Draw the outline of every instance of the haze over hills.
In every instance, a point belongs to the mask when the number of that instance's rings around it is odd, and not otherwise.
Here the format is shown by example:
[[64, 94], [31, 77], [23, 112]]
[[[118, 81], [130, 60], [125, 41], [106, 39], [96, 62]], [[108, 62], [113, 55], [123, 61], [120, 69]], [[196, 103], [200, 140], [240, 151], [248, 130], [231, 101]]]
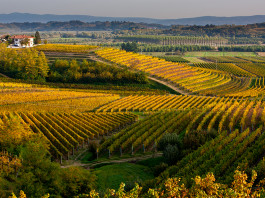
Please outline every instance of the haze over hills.
[[129, 17], [103, 17], [84, 15], [60, 15], [46, 14], [42, 15], [38, 14], [20, 13], [11, 13], [9, 14], [0, 14], [0, 23], [10, 23], [17, 22], [21, 23], [28, 22], [40, 22], [45, 23], [51, 21], [60, 21], [65, 22], [63, 21], [79, 20], [84, 22], [107, 21], [126, 21], [140, 23], [140, 22], [147, 23], [154, 23], [164, 25], [205, 25], [210, 24], [219, 25], [228, 24], [243, 25], [257, 23], [261, 23], [265, 22], [265, 15], [246, 16], [228, 17], [223, 17], [207, 16], [191, 18], [171, 19], [155, 19], [151, 18]]

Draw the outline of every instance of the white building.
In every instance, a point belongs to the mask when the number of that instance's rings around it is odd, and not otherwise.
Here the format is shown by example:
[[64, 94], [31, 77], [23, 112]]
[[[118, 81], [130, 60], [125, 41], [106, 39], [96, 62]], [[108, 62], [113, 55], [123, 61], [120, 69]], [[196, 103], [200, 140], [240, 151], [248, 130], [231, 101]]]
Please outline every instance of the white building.
[[[14, 46], [21, 47], [33, 47], [34, 43], [34, 37], [29, 36], [25, 35], [17, 35], [10, 37], [12, 38], [14, 42]], [[24, 43], [23, 45], [20, 43], [26, 40], [28, 40], [28, 43], [25, 45]]]

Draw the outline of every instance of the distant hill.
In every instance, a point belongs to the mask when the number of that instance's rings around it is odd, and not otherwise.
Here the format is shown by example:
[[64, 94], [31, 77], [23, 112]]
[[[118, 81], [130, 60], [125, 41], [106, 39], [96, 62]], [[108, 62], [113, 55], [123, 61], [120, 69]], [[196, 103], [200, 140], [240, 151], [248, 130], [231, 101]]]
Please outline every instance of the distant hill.
[[248, 16], [226, 17], [221, 17], [207, 16], [191, 18], [171, 19], [155, 19], [149, 18], [127, 17], [100, 17], [85, 15], [58, 15], [46, 14], [42, 15], [38, 14], [20, 13], [13, 13], [9, 14], [0, 14], [0, 23], [11, 23], [15, 22], [19, 23], [30, 22], [39, 22], [46, 23], [50, 21], [58, 21], [62, 22], [74, 20], [77, 20], [85, 22], [89, 22], [102, 21], [100, 22], [109, 21], [126, 21], [138, 23], [142, 22], [145, 23], [152, 23], [164, 25], [205, 25], [209, 24], [220, 25], [227, 24], [244, 25], [248, 24], [261, 23], [265, 22], [265, 15]]

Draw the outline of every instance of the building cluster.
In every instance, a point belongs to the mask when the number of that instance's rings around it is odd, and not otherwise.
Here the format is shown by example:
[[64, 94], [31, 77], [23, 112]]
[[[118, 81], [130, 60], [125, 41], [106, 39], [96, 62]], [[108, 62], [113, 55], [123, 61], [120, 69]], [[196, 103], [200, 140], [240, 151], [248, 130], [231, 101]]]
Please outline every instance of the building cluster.
[[17, 48], [26, 47], [33, 47], [34, 45], [34, 37], [26, 35], [12, 35], [14, 36], [6, 35], [1, 35], [0, 38], [0, 43], [7, 42], [9, 42], [10, 45], [8, 46], [13, 47], [19, 47]]

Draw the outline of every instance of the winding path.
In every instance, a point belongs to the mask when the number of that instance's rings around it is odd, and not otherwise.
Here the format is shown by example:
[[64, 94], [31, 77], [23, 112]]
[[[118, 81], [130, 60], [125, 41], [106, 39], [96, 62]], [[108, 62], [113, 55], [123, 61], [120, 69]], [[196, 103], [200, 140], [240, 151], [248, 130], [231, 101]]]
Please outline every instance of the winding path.
[[[180, 89], [176, 86], [175, 86], [170, 83], [166, 81], [161, 80], [151, 76], [148, 76], [148, 80], [149, 79], [164, 85], [177, 92], [183, 95], [190, 95], [190, 93]], [[111, 63], [107, 61], [102, 59], [102, 58], [95, 55], [93, 56], [94, 55], [89, 55], [91, 56], [87, 56], [92, 60], [97, 61], [108, 65], [112, 65]]]
[[68, 165], [64, 165], [60, 167], [62, 168], [67, 168], [76, 166], [83, 167], [88, 169], [98, 165], [106, 164], [121, 163], [130, 162], [134, 162], [151, 158], [155, 157], [159, 157], [162, 156], [162, 153], [156, 153], [156, 154], [140, 156], [139, 157], [123, 158], [125, 159], [110, 160], [112, 159], [105, 161], [98, 161], [91, 163], [81, 163], [80, 161], [76, 161], [72, 164]]
[[184, 91], [175, 86], [168, 82], [161, 80], [158, 79], [154, 77], [148, 76], [148, 79], [152, 80], [164, 85], [177, 92], [183, 95], [190, 95], [190, 93]]

